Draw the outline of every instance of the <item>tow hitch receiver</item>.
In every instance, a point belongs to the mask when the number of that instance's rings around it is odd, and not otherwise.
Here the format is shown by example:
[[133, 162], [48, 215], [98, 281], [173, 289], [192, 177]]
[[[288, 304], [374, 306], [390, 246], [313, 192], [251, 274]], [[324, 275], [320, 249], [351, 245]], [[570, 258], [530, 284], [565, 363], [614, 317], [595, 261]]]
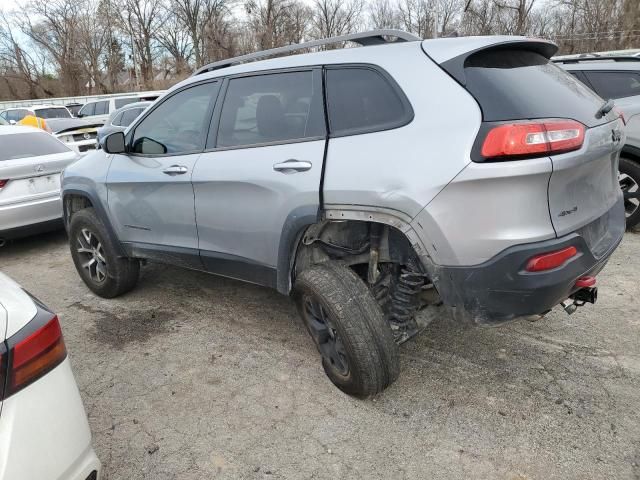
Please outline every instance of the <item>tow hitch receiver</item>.
[[575, 285], [580, 288], [567, 299], [561, 303], [561, 305], [567, 314], [571, 315], [573, 313], [580, 307], [588, 303], [595, 304], [597, 300], [597, 290], [595, 277], [587, 276], [577, 280]]

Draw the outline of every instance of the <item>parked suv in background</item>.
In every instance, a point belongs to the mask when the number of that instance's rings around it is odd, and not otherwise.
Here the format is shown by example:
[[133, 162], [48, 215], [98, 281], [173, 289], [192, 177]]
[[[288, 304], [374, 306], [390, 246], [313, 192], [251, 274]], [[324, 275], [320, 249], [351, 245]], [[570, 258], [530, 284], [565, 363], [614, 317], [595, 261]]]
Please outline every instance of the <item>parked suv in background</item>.
[[147, 93], [118, 97], [113, 97], [91, 102], [87, 102], [77, 113], [77, 117], [99, 122], [104, 124], [112, 113], [126, 105], [137, 102], [144, 101], [152, 101], [158, 98], [163, 92], [145, 92]]
[[97, 132], [97, 141], [98, 145], [104, 137], [109, 134], [118, 131], [124, 132], [129, 125], [148, 107], [153, 103], [151, 102], [134, 102], [123, 107], [117, 110], [110, 115], [104, 126], [99, 128]]
[[628, 229], [635, 226], [640, 222], [640, 57], [635, 56], [609, 57], [586, 57], [567, 59], [558, 59], [554, 61], [594, 91], [604, 99], [614, 99], [616, 107], [623, 113], [626, 124], [626, 141], [623, 147], [620, 160], [620, 172], [619, 181], [625, 197], [625, 212]]
[[[478, 324], [493, 324], [523, 316], [544, 314], [562, 301], [568, 312], [596, 298], [595, 280], [624, 233], [623, 198], [617, 182], [618, 157], [624, 137], [622, 120], [599, 97], [548, 60], [558, 48], [550, 42], [519, 37], [450, 38], [424, 41], [400, 31], [373, 31], [271, 50], [207, 65], [166, 93], [125, 131], [106, 136], [102, 149], [69, 166], [63, 174], [63, 204], [72, 257], [80, 276], [93, 292], [109, 299], [134, 288], [142, 260], [165, 262], [272, 287], [296, 300], [302, 318], [319, 351], [328, 377], [343, 391], [363, 398], [381, 391], [399, 375], [398, 345], [417, 333], [416, 311], [430, 301], [442, 301]], [[364, 46], [255, 61], [262, 58], [347, 40]]]

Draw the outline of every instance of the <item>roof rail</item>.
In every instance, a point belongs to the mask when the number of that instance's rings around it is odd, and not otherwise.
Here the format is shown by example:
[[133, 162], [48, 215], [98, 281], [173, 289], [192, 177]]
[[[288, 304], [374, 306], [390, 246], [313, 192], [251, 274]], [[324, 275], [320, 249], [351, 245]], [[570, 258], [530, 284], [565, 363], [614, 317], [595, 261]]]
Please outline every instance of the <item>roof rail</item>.
[[[285, 46], [252, 53], [211, 63], [196, 70], [193, 74], [193, 76], [223, 68], [268, 57], [285, 55], [297, 51], [315, 47], [345, 42], [352, 42], [364, 46], [380, 45], [390, 43], [413, 41], [419, 41], [423, 39], [405, 31], [392, 29], [381, 29], [364, 32], [350, 34]], [[397, 39], [393, 41], [387, 40], [385, 37], [393, 37]]]
[[556, 59], [552, 59], [553, 62], [558, 63], [576, 63], [596, 61], [602, 61], [611, 60], [615, 62], [640, 62], [640, 57], [630, 56], [606, 56], [601, 56], [587, 57]]

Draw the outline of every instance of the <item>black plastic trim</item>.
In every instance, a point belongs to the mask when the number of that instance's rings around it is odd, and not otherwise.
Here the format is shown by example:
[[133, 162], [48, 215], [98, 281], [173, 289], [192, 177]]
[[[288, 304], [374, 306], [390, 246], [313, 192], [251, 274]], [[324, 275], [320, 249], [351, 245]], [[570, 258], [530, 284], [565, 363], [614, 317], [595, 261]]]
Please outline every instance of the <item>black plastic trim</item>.
[[[621, 198], [612, 209], [605, 214], [611, 234], [606, 238], [607, 244], [594, 254], [584, 237], [577, 233], [573, 233], [560, 238], [510, 247], [486, 262], [476, 266], [447, 266], [439, 267], [436, 282], [436, 286], [444, 304], [460, 307], [469, 312], [476, 323], [483, 324], [493, 324], [519, 317], [544, 313], [566, 299], [576, 291], [575, 283], [578, 278], [599, 273], [621, 241], [624, 233], [624, 213]], [[541, 272], [528, 272], [525, 268], [528, 261], [533, 256], [562, 249], [574, 245], [580, 253], [562, 266], [552, 270]], [[593, 222], [594, 228], [598, 228], [599, 219]], [[579, 230], [586, 233], [588, 225]]]
[[226, 253], [201, 250], [200, 253], [203, 265], [207, 272], [225, 277], [244, 281], [272, 288], [276, 288], [277, 280], [277, 268], [259, 263], [247, 258]]
[[110, 221], [105, 208], [97, 195], [89, 190], [82, 190], [74, 188], [66, 188], [62, 191], [63, 209], [63, 216], [65, 228], [68, 232], [70, 218], [69, 213], [66, 208], [66, 196], [73, 195], [84, 197], [88, 199], [105, 227], [121, 257], [127, 257], [126, 252], [121, 243]]
[[632, 145], [627, 144], [625, 145], [624, 145], [621, 151], [621, 156], [625, 158], [625, 154], [630, 155], [628, 156], [634, 157], [633, 160], [640, 161], [640, 148]]
[[0, 230], [0, 238], [8, 240], [14, 240], [30, 236], [62, 229], [64, 228], [63, 219], [61, 218], [51, 220], [23, 226], [11, 228], [11, 229]]

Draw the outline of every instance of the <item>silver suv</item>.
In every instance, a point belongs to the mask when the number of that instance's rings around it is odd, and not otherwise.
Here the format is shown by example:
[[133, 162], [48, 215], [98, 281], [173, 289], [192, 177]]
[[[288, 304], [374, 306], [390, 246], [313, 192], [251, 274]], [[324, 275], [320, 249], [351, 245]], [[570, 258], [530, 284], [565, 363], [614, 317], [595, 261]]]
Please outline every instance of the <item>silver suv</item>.
[[556, 63], [593, 90], [604, 99], [613, 99], [617, 108], [622, 112], [625, 123], [626, 140], [621, 153], [619, 181], [625, 198], [625, 212], [627, 220], [627, 227], [631, 228], [640, 223], [640, 57], [630, 56], [613, 57], [607, 56], [599, 57], [564, 58], [553, 59]]
[[[422, 40], [400, 31], [373, 31], [282, 48], [210, 64], [170, 90], [125, 131], [106, 136], [102, 149], [67, 167], [63, 177], [63, 204], [72, 257], [80, 276], [95, 294], [113, 298], [134, 288], [142, 260], [163, 262], [268, 286], [295, 298], [300, 314], [321, 355], [324, 370], [333, 383], [349, 394], [364, 397], [380, 392], [396, 379], [399, 373], [398, 345], [417, 333], [416, 311], [440, 301], [479, 324], [495, 324], [523, 316], [542, 315], [562, 302], [567, 312], [596, 299], [595, 279], [622, 238], [624, 230], [623, 198], [617, 182], [619, 150], [624, 142], [623, 122], [602, 99], [548, 60], [557, 48], [551, 42], [518, 37], [489, 37]], [[255, 61], [267, 57], [347, 41], [363, 46]]]

